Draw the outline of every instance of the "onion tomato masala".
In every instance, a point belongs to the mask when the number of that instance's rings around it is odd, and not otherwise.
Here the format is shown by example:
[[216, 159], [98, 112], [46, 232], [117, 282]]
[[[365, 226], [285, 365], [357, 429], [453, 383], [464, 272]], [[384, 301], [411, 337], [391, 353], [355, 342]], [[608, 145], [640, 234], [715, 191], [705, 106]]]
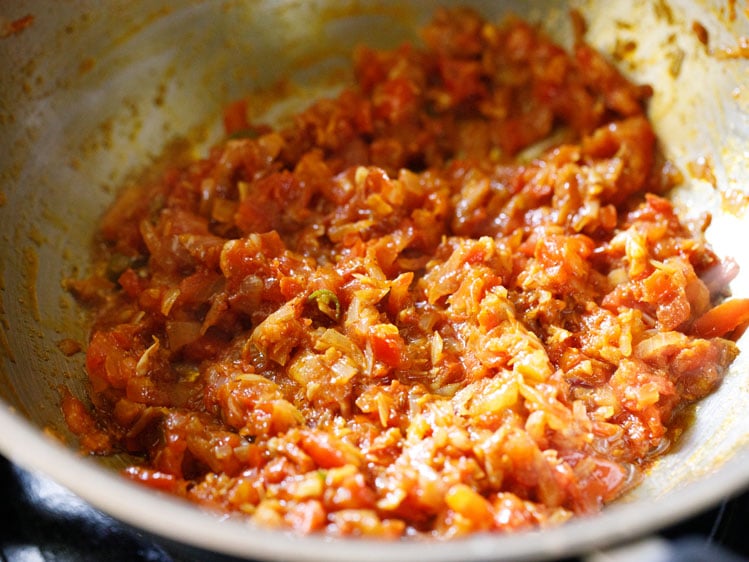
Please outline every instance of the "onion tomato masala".
[[139, 461], [123, 471], [131, 479], [263, 526], [337, 535], [454, 537], [481, 531], [506, 532], [558, 524], [572, 517], [594, 514], [635, 484], [645, 469], [678, 436], [680, 412], [715, 389], [739, 351], [731, 337], [749, 321], [749, 301], [729, 298], [727, 286], [736, 268], [718, 258], [704, 239], [705, 224], [683, 220], [665, 195], [682, 178], [661, 155], [646, 109], [652, 88], [632, 83], [579, 35], [570, 51], [555, 44], [537, 27], [514, 17], [493, 24], [469, 9], [440, 10], [421, 32], [421, 42], [387, 50], [358, 47], [353, 56], [355, 83], [336, 97], [318, 100], [281, 125], [253, 124], [244, 101], [228, 105], [224, 118], [226, 137], [203, 157], [171, 166], [157, 179], [124, 190], [102, 218], [98, 232], [99, 254], [90, 278], [68, 280], [68, 288], [94, 311], [86, 358], [91, 403], [65, 396], [63, 406], [68, 424], [86, 451], [96, 454], [127, 453]]

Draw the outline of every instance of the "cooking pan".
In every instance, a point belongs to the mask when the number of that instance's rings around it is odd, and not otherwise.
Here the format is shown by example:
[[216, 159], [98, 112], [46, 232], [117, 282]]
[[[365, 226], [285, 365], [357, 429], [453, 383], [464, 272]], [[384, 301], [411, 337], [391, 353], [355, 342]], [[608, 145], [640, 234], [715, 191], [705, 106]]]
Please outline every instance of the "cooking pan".
[[[520, 560], [566, 556], [645, 536], [743, 490], [749, 485], [749, 342], [746, 335], [738, 341], [741, 352], [718, 391], [697, 405], [694, 418], [676, 446], [650, 469], [641, 485], [595, 517], [575, 520], [561, 527], [506, 536], [477, 536], [445, 543], [422, 541], [385, 542], [296, 536], [227, 520], [122, 479], [116, 471], [124, 459], [81, 457], [62, 419], [59, 403], [61, 386], [85, 398], [84, 356], [69, 346], [87, 341], [85, 315], [60, 284], [63, 278], [85, 274], [96, 221], [118, 189], [174, 144], [189, 142], [198, 156], [220, 136], [220, 108], [229, 101], [252, 93], [256, 112], [271, 120], [317, 96], [331, 93], [348, 79], [348, 57], [356, 42], [387, 48], [412, 37], [441, 1], [317, 1], [83, 0], [78, 2], [31, 1], [0, 4], [0, 398], [0, 451], [15, 463], [43, 472], [96, 507], [128, 524], [184, 544], [234, 556], [273, 560]], [[736, 261], [741, 270], [730, 286], [735, 296], [749, 296], [749, 248], [746, 216], [749, 197], [749, 64], [746, 59], [749, 25], [744, 3], [716, 1], [464, 1], [492, 20], [511, 11], [542, 25], [563, 44], [572, 38], [569, 9], [578, 8], [588, 22], [587, 40], [615, 60], [624, 73], [655, 88], [649, 111], [665, 153], [684, 174], [684, 182], [672, 197], [688, 217], [713, 214], [707, 236], [719, 256]]]

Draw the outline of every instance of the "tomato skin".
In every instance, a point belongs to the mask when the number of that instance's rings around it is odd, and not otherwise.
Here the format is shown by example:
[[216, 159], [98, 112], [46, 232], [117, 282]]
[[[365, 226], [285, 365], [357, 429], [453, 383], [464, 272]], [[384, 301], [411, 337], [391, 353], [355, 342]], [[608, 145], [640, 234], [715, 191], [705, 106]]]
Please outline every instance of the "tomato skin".
[[146, 283], [138, 275], [133, 269], [128, 268], [118, 277], [118, 282], [127, 296], [132, 299], [136, 299], [145, 287]]
[[695, 335], [705, 338], [718, 337], [723, 337], [738, 329], [743, 329], [749, 322], [749, 299], [733, 298], [724, 302], [709, 310], [694, 322], [692, 329]]
[[134, 375], [138, 356], [138, 352], [132, 349], [133, 345], [137, 345], [136, 341], [137, 327], [130, 325], [122, 325], [107, 332], [95, 332], [89, 344], [86, 359], [86, 368], [95, 393], [101, 393], [109, 387], [117, 389], [124, 389], [130, 377]]
[[186, 483], [173, 475], [163, 472], [142, 467], [129, 466], [122, 471], [123, 475], [130, 480], [146, 486], [152, 489], [177, 495], [184, 495], [185, 491]]
[[291, 528], [300, 532], [306, 534], [321, 530], [327, 522], [327, 511], [318, 500], [310, 500], [295, 505], [286, 516]]
[[393, 78], [379, 85], [375, 94], [373, 110], [375, 118], [383, 119], [392, 123], [398, 123], [414, 116], [419, 109], [419, 90], [417, 86], [405, 78]]
[[223, 120], [224, 130], [227, 136], [249, 129], [247, 100], [243, 98], [235, 101], [224, 107], [223, 114]]
[[95, 454], [107, 454], [112, 452], [113, 448], [113, 443], [109, 434], [97, 427], [95, 419], [80, 400], [67, 391], [65, 391], [62, 398], [61, 407], [65, 421], [70, 430], [81, 439], [81, 446], [85, 451]]
[[330, 436], [317, 432], [306, 432], [301, 440], [301, 444], [320, 467], [326, 469], [344, 466], [347, 462], [347, 458], [340, 448]]
[[369, 341], [372, 347], [374, 357], [389, 366], [395, 368], [402, 366], [405, 350], [405, 344], [396, 327], [392, 325], [380, 325], [373, 328], [369, 336]]
[[441, 57], [438, 64], [441, 76], [447, 91], [451, 95], [453, 103], [458, 104], [463, 102], [471, 98], [479, 98], [487, 95], [487, 88], [483, 81], [483, 72], [481, 65], [478, 61], [464, 61], [446, 57]]

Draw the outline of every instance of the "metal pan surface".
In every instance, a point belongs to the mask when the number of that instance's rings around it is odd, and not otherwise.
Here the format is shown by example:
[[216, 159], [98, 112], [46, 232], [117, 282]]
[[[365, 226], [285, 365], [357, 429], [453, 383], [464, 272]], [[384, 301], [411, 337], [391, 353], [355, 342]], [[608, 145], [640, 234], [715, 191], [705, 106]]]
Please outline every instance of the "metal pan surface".
[[[82, 313], [61, 285], [62, 278], [86, 270], [93, 227], [117, 188], [176, 139], [190, 139], [198, 153], [217, 138], [220, 108], [228, 101], [286, 79], [293, 85], [291, 99], [268, 105], [268, 112], [282, 112], [311, 95], [335, 90], [345, 73], [349, 52], [360, 40], [376, 47], [392, 46], [411, 36], [441, 2], [367, 1], [162, 1], [54, 2], [37, 0], [0, 6], [0, 398], [0, 451], [13, 461], [48, 475], [95, 506], [129, 524], [182, 543], [240, 557], [273, 560], [510, 560], [555, 558], [602, 547], [647, 534], [705, 508], [749, 486], [749, 427], [743, 419], [749, 405], [749, 343], [746, 335], [738, 342], [742, 352], [719, 390], [698, 405], [695, 419], [675, 450], [656, 463], [641, 486], [594, 518], [576, 520], [562, 527], [509, 536], [479, 536], [446, 543], [365, 541], [296, 536], [254, 528], [221, 518], [122, 480], [112, 469], [118, 461], [83, 458], [75, 450], [59, 409], [58, 387], [66, 384], [83, 397], [83, 354], [65, 357], [57, 346], [62, 338], [87, 339]], [[588, 23], [587, 39], [612, 57], [624, 40], [638, 45], [619, 60], [622, 71], [656, 90], [649, 110], [665, 152], [682, 170], [709, 167], [713, 177], [685, 175], [686, 182], [673, 197], [686, 214], [713, 213], [707, 236], [719, 256], [735, 259], [742, 271], [732, 284], [733, 295], [749, 297], [749, 246], [746, 242], [749, 187], [749, 62], [746, 57], [749, 23], [744, 8], [735, 2], [674, 0], [642, 1], [465, 1], [493, 20], [510, 11], [541, 24], [562, 42], [570, 40], [569, 8], [580, 9]]]

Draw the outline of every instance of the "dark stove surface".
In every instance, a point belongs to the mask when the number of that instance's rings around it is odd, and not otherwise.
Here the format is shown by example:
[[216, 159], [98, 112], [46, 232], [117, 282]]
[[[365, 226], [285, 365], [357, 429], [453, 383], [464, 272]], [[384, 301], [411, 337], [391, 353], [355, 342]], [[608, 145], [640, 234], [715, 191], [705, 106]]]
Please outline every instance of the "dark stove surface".
[[[0, 555], [2, 562], [193, 562], [235, 562], [233, 558], [209, 553], [174, 543], [129, 527], [96, 510], [68, 491], [43, 476], [22, 469], [0, 456]], [[600, 553], [569, 559], [565, 562], [749, 562], [749, 491], [742, 494], [676, 526], [668, 528], [647, 541]]]

